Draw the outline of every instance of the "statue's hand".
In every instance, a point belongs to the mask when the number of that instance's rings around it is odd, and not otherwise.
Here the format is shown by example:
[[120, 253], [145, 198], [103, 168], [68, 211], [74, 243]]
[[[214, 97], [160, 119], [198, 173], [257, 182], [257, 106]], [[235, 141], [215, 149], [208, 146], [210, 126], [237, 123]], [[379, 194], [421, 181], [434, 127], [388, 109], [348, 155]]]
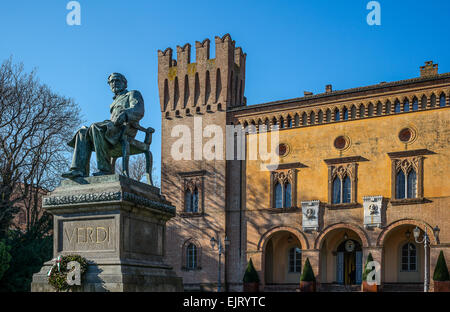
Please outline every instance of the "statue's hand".
[[121, 113], [114, 122], [114, 125], [117, 126], [123, 125], [127, 120], [127, 118], [126, 113]]

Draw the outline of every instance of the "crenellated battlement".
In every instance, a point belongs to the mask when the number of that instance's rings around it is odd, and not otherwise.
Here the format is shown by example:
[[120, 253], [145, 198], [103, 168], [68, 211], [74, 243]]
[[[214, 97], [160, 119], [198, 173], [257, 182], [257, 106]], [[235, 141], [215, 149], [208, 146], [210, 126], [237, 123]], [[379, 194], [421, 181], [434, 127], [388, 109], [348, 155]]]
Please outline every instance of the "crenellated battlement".
[[195, 63], [191, 63], [191, 44], [187, 43], [176, 47], [176, 61], [173, 57], [173, 51], [170, 47], [163, 50], [158, 50], [158, 84], [161, 110], [166, 118], [179, 118], [196, 114], [210, 113], [215, 111], [237, 106], [242, 106], [246, 103], [244, 95], [245, 83], [245, 62], [246, 56], [241, 47], [235, 47], [235, 42], [228, 33], [222, 37], [216, 36], [215, 41], [216, 54], [214, 59], [210, 59], [210, 39], [195, 42]]

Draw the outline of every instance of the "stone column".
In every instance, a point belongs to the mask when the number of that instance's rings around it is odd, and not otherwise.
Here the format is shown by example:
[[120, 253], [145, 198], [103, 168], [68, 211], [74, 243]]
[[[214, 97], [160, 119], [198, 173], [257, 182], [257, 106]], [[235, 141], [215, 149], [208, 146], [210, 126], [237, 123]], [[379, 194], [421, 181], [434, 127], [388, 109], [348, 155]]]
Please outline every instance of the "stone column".
[[[171, 267], [164, 263], [166, 221], [175, 216], [175, 208], [161, 195], [158, 188], [118, 175], [102, 176], [85, 178], [82, 184], [69, 180], [63, 181], [61, 186], [43, 199], [43, 208], [54, 216], [54, 258], [59, 255], [78, 254], [86, 258], [89, 262], [88, 270], [83, 277], [79, 291], [113, 291], [118, 292], [131, 291], [183, 291], [182, 279], [176, 276]], [[48, 283], [47, 273], [54, 262], [48, 260], [39, 272], [33, 275], [31, 290], [41, 292], [55, 291]]]

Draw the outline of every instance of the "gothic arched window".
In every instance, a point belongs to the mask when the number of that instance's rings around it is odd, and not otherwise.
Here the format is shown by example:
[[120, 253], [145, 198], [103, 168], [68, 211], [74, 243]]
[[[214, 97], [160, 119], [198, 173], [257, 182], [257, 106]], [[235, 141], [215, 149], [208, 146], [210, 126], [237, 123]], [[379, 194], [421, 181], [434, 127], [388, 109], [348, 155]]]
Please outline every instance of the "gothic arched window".
[[417, 196], [417, 191], [416, 193], [417, 185], [417, 177], [416, 173], [414, 169], [410, 169], [412, 170], [408, 173], [407, 180], [407, 198], [416, 198]]
[[440, 107], [444, 107], [445, 105], [446, 100], [445, 95], [443, 92], [440, 96], [439, 105]]
[[371, 102], [368, 107], [368, 115], [369, 117], [373, 116], [374, 108], [373, 104]]
[[410, 100], [406, 99], [404, 101], [404, 112], [408, 112], [410, 110], [410, 106], [409, 101]]
[[333, 181], [332, 198], [332, 202], [333, 204], [337, 204], [341, 203], [341, 181], [339, 177], [335, 177]]
[[351, 201], [351, 182], [350, 177], [346, 176], [342, 179], [340, 177], [336, 176], [333, 181], [332, 198], [332, 204], [350, 203]]
[[198, 212], [198, 190], [196, 187], [192, 195], [192, 212]]
[[350, 203], [351, 201], [351, 182], [349, 177], [347, 176], [346, 176], [343, 181], [342, 201], [344, 203]]
[[396, 197], [397, 199], [401, 199], [405, 198], [405, 175], [403, 171], [401, 170], [398, 171], [396, 178]]
[[396, 113], [400, 113], [401, 109], [400, 106], [400, 102], [397, 100], [396, 99], [394, 106], [394, 112]]
[[387, 101], [386, 104], [386, 114], [390, 114], [391, 112], [391, 105], [390, 101]]
[[413, 100], [412, 109], [413, 111], [417, 111], [418, 109], [418, 99], [415, 97]]
[[302, 115], [302, 125], [305, 126], [307, 125], [307, 114], [304, 112]]
[[435, 107], [436, 105], [436, 98], [435, 94], [432, 94], [430, 100], [431, 103], [430, 104], [431, 107]]
[[290, 208], [292, 206], [291, 193], [291, 185], [288, 181], [284, 186], [284, 207], [286, 208]]
[[334, 118], [335, 116], [334, 120], [336, 121], [340, 121], [340, 113], [339, 109], [336, 108], [334, 112]]
[[356, 106], [353, 105], [351, 109], [351, 118], [354, 119], [356, 118]]
[[318, 114], [318, 122], [320, 125], [323, 121], [323, 112], [321, 109]]
[[311, 111], [310, 116], [310, 123], [311, 125], [315, 124], [315, 117], [316, 119], [315, 115], [315, 112], [313, 111]]
[[376, 114], [379, 116], [383, 115], [382, 114], [382, 103], [380, 102], [378, 102], [377, 106], [377, 110]]
[[348, 120], [349, 115], [348, 117], [348, 111], [347, 107], [344, 107], [343, 112], [343, 120]]
[[282, 196], [282, 187], [280, 183], [278, 181], [275, 185], [274, 192], [274, 198], [275, 208], [281, 208], [283, 207]]
[[427, 98], [424, 94], [421, 99], [421, 107], [422, 109], [426, 109], [427, 103]]
[[331, 110], [329, 109], [327, 109], [326, 114], [326, 122], [330, 122], [331, 120]]
[[193, 194], [188, 190], [186, 190], [185, 193], [185, 211], [188, 212], [192, 212], [192, 208]]
[[187, 246], [186, 251], [186, 267], [188, 270], [192, 270], [197, 269], [198, 265], [198, 258], [197, 260], [198, 255], [197, 246], [192, 243], [191, 243]]
[[292, 119], [290, 115], [288, 115], [287, 120], [287, 126], [290, 128], [292, 128]]
[[365, 116], [365, 107], [366, 106], [362, 105], [360, 107], [360, 118], [364, 118]]

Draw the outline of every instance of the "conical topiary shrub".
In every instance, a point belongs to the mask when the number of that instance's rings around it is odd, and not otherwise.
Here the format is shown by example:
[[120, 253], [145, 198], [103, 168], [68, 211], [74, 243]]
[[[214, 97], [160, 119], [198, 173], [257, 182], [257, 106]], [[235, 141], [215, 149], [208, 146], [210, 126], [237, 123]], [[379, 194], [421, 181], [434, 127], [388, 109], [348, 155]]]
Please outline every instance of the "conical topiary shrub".
[[316, 290], [316, 281], [313, 270], [310, 263], [308, 258], [307, 258], [304, 265], [302, 273], [300, 277], [300, 291], [303, 292], [315, 292]]
[[244, 275], [243, 282], [246, 283], [259, 283], [259, 277], [257, 272], [255, 269], [251, 258], [250, 258]]
[[367, 281], [367, 276], [372, 270], [372, 268], [367, 268], [368, 263], [373, 261], [373, 258], [371, 253], [369, 253], [365, 264], [364, 269], [362, 276], [362, 280], [365, 281]]
[[309, 258], [307, 258], [305, 262], [302, 274], [301, 273], [300, 281], [310, 282], [314, 282], [316, 281], [315, 278], [312, 268], [309, 261]]
[[373, 258], [371, 253], [369, 253], [365, 264], [363, 273], [362, 274], [362, 291], [365, 292], [377, 292], [378, 290], [378, 285], [375, 283], [372, 284], [373, 280], [369, 280], [368, 284], [367, 278], [368, 274], [372, 272], [373, 271], [373, 267], [367, 267], [368, 263], [372, 262]]
[[449, 271], [448, 270], [443, 252], [441, 249], [438, 259], [434, 272], [433, 276], [433, 280], [436, 281], [449, 281], [450, 279]]
[[259, 277], [257, 272], [254, 266], [251, 258], [250, 257], [243, 279], [243, 287], [244, 292], [258, 292], [259, 290]]

